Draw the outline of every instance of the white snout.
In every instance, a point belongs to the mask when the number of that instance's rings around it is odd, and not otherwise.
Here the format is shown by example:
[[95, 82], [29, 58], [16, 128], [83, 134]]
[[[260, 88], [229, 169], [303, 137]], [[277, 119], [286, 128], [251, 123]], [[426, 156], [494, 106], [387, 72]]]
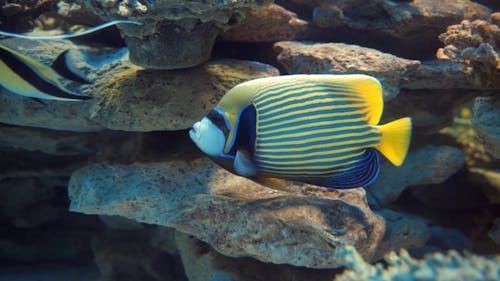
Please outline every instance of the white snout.
[[205, 117], [200, 121], [195, 123], [192, 128], [189, 132], [190, 137], [197, 146], [205, 153], [211, 156], [220, 156], [223, 152], [224, 147], [225, 143], [225, 137], [222, 131], [207, 118]]

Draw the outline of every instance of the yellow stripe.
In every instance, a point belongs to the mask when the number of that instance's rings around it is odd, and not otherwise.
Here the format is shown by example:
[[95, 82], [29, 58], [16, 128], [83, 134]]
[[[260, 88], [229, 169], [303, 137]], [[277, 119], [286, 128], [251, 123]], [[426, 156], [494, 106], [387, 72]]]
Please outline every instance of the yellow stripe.
[[[298, 97], [291, 97], [280, 100], [281, 101], [271, 102], [270, 104], [263, 106], [259, 106], [259, 109], [262, 110], [282, 104], [291, 101], [297, 101], [312, 97], [326, 95], [332, 93], [318, 87], [317, 92], [302, 95]], [[265, 100], [261, 102], [262, 103], [271, 101], [293, 94], [312, 90], [316, 90], [316, 88], [302, 88], [300, 89], [286, 92], [286, 93]], [[363, 101], [362, 99], [353, 97], [354, 98], [345, 98], [333, 97], [333, 101]], [[318, 101], [322, 101], [325, 99], [318, 99]], [[255, 103], [259, 105], [260, 103]]]
[[[254, 100], [256, 102], [264, 102], [269, 100], [273, 100], [277, 99], [282, 96], [288, 94], [287, 90], [293, 87], [295, 87], [298, 85], [295, 83], [290, 83], [290, 81], [281, 84], [277, 86], [273, 85], [274, 86], [278, 87], [277, 89], [273, 90], [268, 90], [268, 89], [273, 87], [268, 87], [260, 89]], [[298, 89], [298, 91], [302, 91], [305, 87], [314, 87], [321, 88], [318, 86], [314, 83], [307, 83]], [[279, 95], [274, 97], [268, 97], [268, 95], [271, 95], [281, 91], [285, 91], [285, 93]], [[286, 85], [285, 87], [281, 87], [281, 86]]]
[[[362, 117], [359, 118], [348, 119], [342, 120], [337, 120], [333, 121], [331, 120], [319, 122], [315, 122], [312, 124], [305, 124], [288, 127], [272, 130], [267, 130], [263, 132], [261, 132], [258, 127], [257, 129], [257, 133], [260, 134], [269, 134], [298, 129], [311, 128], [311, 125], [317, 126], [326, 125], [330, 125], [328, 124], [334, 125], [346, 123], [350, 123], [360, 121], [366, 121], [366, 118]], [[345, 127], [340, 128], [332, 129], [331, 128], [332, 132], [337, 129], [345, 129]], [[307, 131], [306, 134], [309, 135], [311, 134], [311, 131]], [[356, 127], [360, 128], [365, 126], [360, 125], [362, 126], [358, 126]], [[283, 136], [289, 136], [288, 134], [284, 134]], [[263, 138], [258, 138], [261, 139], [265, 139]]]
[[339, 139], [347, 137], [354, 137], [368, 135], [375, 133], [372, 131], [366, 131], [368, 132], [363, 132], [346, 134], [327, 136], [312, 138], [304, 139], [293, 141], [288, 141], [276, 142], [266, 143], [266, 146], [280, 146], [285, 145], [304, 144], [310, 142], [328, 140], [332, 140]]
[[[275, 126], [278, 126], [286, 124], [293, 123], [297, 121], [306, 120], [314, 120], [319, 118], [332, 117], [338, 117], [351, 115], [360, 114], [365, 114], [368, 112], [364, 111], [361, 113], [346, 112], [334, 113], [328, 113], [313, 115], [303, 115], [295, 117], [296, 118], [287, 119], [283, 121], [273, 123], [266, 125], [262, 125], [258, 126], [259, 129], [263, 129]], [[266, 119], [265, 121], [266, 123], [270, 120]], [[278, 116], [281, 118], [284, 116]]]
[[[319, 107], [313, 108], [294, 111], [279, 115], [273, 117], [265, 118], [264, 122], [272, 121], [274, 120], [283, 118], [294, 115], [298, 115], [317, 112], [317, 111], [333, 109], [332, 108], [331, 106], [321, 106]], [[358, 114], [365, 114], [369, 112], [366, 110], [360, 109], [356, 109], [358, 111], [344, 112], [339, 112], [331, 116], [342, 116]], [[304, 116], [301, 116], [297, 118], [301, 118]], [[354, 110], [356, 107], [353, 107]], [[256, 119], [259, 120], [259, 118]]]
[[[307, 170], [327, 169], [339, 167], [344, 166], [351, 164], [353, 164], [360, 161], [358, 158], [357, 160], [347, 161], [349, 162], [339, 164], [331, 165], [323, 165], [313, 166], [293, 167], [280, 167], [265, 165], [259, 165], [259, 168], [264, 168], [264, 169], [268, 168], [268, 169], [285, 171], [294, 170], [298, 170], [303, 172], [304, 173], [308, 173]], [[318, 172], [321, 173], [326, 173], [324, 172]], [[331, 172], [333, 171], [328, 171]]]
[[[308, 105], [320, 103], [319, 102], [318, 100], [314, 100], [312, 101], [305, 102], [298, 104], [294, 104], [287, 106], [279, 108], [263, 113], [260, 112], [260, 108], [256, 107], [257, 111], [259, 111], [259, 116], [264, 116], [276, 113], [281, 111], [285, 111], [290, 110], [294, 108], [300, 107]], [[347, 105], [334, 105], [326, 106], [331, 110], [347, 108], [353, 108], [359, 107], [356, 105], [349, 104]], [[335, 99], [329, 98], [331, 99], [322, 99], [321, 102], [326, 102], [325, 100], [333, 101], [337, 100]], [[316, 107], [315, 110], [319, 110]]]
[[300, 90], [304, 91], [317, 88], [318, 89], [323, 89], [327, 92], [340, 94], [346, 94], [354, 96], [358, 96], [356, 92], [354, 92], [351, 88], [347, 88], [344, 90], [337, 88], [341, 88], [340, 84], [325, 83], [311, 82], [302, 81], [298, 82], [287, 81], [276, 87], [278, 87], [283, 85], [290, 84], [286, 87], [280, 88], [273, 90], [267, 90], [271, 87], [264, 88], [259, 92], [254, 101], [258, 101], [263, 102], [277, 100], [291, 92], [286, 92], [282, 94], [275, 96], [267, 97], [267, 95], [271, 95], [281, 91], [285, 91], [290, 88], [294, 87], [298, 85], [298, 83], [302, 83], [303, 85]]
[[[325, 151], [321, 151], [317, 152], [313, 152], [302, 154], [299, 155], [302, 157], [308, 157], [312, 156], [321, 155], [325, 154]], [[272, 155], [266, 155], [265, 158], [277, 158], [281, 159], [285, 156], [281, 155], [274, 155], [270, 154]], [[353, 147], [352, 148], [344, 149], [346, 150], [342, 152], [346, 152], [358, 150], [361, 148]], [[331, 159], [337, 160], [341, 160], [342, 156], [338, 157], [330, 158]], [[357, 154], [356, 154], [354, 155], [359, 155]], [[363, 149], [362, 147], [361, 149]], [[263, 159], [262, 161], [264, 161]]]
[[[258, 153], [263, 152], [294, 152], [305, 151], [313, 149], [324, 148], [332, 148], [333, 153], [339, 153], [347, 151], [348, 151], [353, 148], [338, 149], [340, 150], [334, 149], [335, 146], [353, 144], [357, 144], [365, 142], [374, 141], [378, 141], [382, 138], [379, 136], [375, 137], [361, 140], [353, 140], [341, 142], [336, 142], [333, 144], [321, 144], [317, 145], [309, 146], [305, 148], [304, 147], [294, 148], [284, 148], [280, 149], [276, 148], [268, 149], [262, 149], [257, 148], [256, 152]], [[359, 149], [366, 147], [364, 146], [360, 147], [356, 147]], [[367, 147], [371, 147], [376, 145], [372, 145], [370, 146], [365, 146]]]
[[[362, 150], [364, 151], [357, 153], [343, 156], [326, 158], [295, 161], [282, 161], [262, 160], [257, 161], [260, 163], [264, 163], [273, 164], [271, 163], [278, 164], [301, 164], [312, 163], [320, 161], [332, 161], [330, 162], [336, 161], [343, 160], [356, 157], [364, 154], [366, 150]], [[268, 158], [279, 158], [277, 157], [265, 157]], [[323, 152], [323, 154], [329, 153], [327, 152]], [[305, 157], [306, 156], [300, 155], [301, 157]], [[344, 164], [341, 165], [345, 165], [345, 162]], [[283, 158], [282, 156], [281, 159]]]
[[[317, 93], [307, 94], [303, 95], [299, 97], [292, 97], [263, 106], [256, 105], [259, 107], [259, 110], [266, 110], [267, 108], [279, 106], [281, 104], [287, 103], [291, 101], [300, 101], [308, 98], [317, 96], [321, 96], [324, 94], [328, 94], [328, 92], [315, 92]], [[345, 101], [360, 102], [364, 101], [362, 99], [352, 98], [342, 98], [332, 97], [328, 97], [326, 98], [319, 98], [315, 100], [310, 101], [316, 103], [317, 103], [333, 101], [336, 102]], [[307, 102], [305, 101], [301, 103], [299, 104], [303, 104]]]
[[[269, 174], [286, 175], [299, 175], [304, 176], [304, 174], [311, 175], [316, 175], [321, 177], [324, 176], [325, 178], [329, 178], [335, 173], [352, 170], [354, 168], [340, 168], [342, 169], [337, 169], [326, 171], [306, 171], [308, 172], [300, 171], [285, 171], [287, 170], [279, 171], [274, 171], [276, 170], [270, 171], [271, 170], [265, 172]], [[300, 177], [306, 179], [310, 178], [312, 177]]]
[[[364, 127], [359, 125], [357, 126], [347, 126], [339, 128], [321, 129], [315, 130], [311, 130], [307, 132], [292, 134], [287, 135], [287, 137], [300, 137], [312, 134], [325, 133], [331, 133], [340, 131], [345, 130], [353, 130], [358, 129]], [[259, 137], [257, 133], [257, 140], [271, 140], [277, 138], [275, 137]]]

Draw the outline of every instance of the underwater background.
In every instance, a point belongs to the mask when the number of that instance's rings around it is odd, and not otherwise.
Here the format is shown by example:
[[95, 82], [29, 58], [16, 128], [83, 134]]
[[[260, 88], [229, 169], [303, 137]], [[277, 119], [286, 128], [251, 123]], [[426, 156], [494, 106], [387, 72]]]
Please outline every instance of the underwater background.
[[[117, 280], [157, 281], [344, 280], [500, 280], [500, 2], [459, 0], [292, 0], [274, 1], [256, 0], [143, 1], [127, 0], [30, 1], [0, 1], [0, 30], [35, 35], [74, 33], [112, 20], [127, 19], [142, 22], [141, 26], [123, 24], [70, 40], [1, 39], [0, 44], [48, 66], [64, 51], [75, 70], [90, 81], [90, 85], [64, 81], [64, 87], [93, 99], [78, 102], [35, 100], [0, 88], [0, 281]], [[230, 173], [210, 161], [189, 139], [188, 130], [215, 106], [227, 90], [240, 83], [256, 78], [292, 74], [366, 74], [379, 78], [384, 89], [384, 111], [382, 123], [409, 115], [413, 120], [413, 132], [409, 154], [400, 168], [383, 159], [380, 175], [372, 186], [347, 190], [329, 190], [301, 184], [291, 184], [292, 193], [274, 190]], [[6, 76], [0, 73], [2, 85]]]

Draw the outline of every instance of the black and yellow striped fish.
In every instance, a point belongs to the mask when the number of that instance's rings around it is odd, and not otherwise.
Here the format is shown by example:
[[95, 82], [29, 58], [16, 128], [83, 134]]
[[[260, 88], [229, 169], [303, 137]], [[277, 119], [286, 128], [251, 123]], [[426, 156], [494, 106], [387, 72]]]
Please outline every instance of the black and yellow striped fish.
[[62, 70], [58, 72], [51, 67], [45, 65], [8, 47], [0, 45], [0, 85], [13, 93], [23, 96], [30, 97], [36, 99], [44, 99], [68, 101], [88, 100], [92, 97], [79, 95], [65, 88], [60, 81], [64, 76], [76, 82], [84, 83], [88, 82], [82, 77], [80, 77], [67, 69], [63, 70], [65, 65], [63, 62], [66, 53], [62, 53], [56, 60], [54, 65], [58, 66]]
[[228, 170], [240, 175], [260, 181], [264, 178], [285, 179], [309, 183], [335, 189], [367, 186], [375, 180], [379, 171], [379, 151], [396, 166], [401, 165], [406, 157], [411, 135], [411, 118], [403, 118], [384, 125], [378, 125], [383, 111], [382, 87], [377, 79], [366, 75], [291, 75], [257, 79], [240, 84], [231, 89], [205, 118], [195, 124], [190, 132], [190, 136], [199, 148]]
[[[45, 65], [6, 46], [0, 45], [0, 85], [15, 94], [28, 97], [35, 99], [45, 99], [67, 101], [79, 101], [93, 98], [89, 96], [79, 95], [65, 88], [60, 81], [64, 78], [81, 83], [90, 83], [86, 78], [81, 75], [77, 74], [67, 60], [67, 51], [62, 53], [58, 57], [50, 67]], [[13, 37], [34, 40], [68, 39], [90, 34], [114, 25], [123, 24], [143, 25], [142, 23], [130, 20], [114, 20], [80, 32], [69, 34], [64, 34], [41, 36], [20, 34], [0, 31], [0, 36]]]

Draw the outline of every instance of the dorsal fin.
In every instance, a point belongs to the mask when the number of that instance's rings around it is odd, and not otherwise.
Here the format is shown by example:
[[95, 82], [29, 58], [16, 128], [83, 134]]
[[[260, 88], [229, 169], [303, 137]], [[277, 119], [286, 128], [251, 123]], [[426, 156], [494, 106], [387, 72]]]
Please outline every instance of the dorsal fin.
[[368, 119], [368, 124], [373, 125], [377, 125], [380, 121], [383, 111], [383, 92], [382, 87], [379, 81], [375, 78], [371, 76], [360, 74], [354, 74], [352, 75], [332, 75], [331, 82], [337, 83], [344, 84], [355, 92], [357, 96], [361, 97], [365, 102], [368, 111], [367, 115]]
[[76, 68], [72, 65], [70, 63], [67, 57], [69, 50], [65, 50], [65, 51], [58, 55], [58, 57], [54, 61], [51, 66], [53, 70], [63, 77], [72, 81], [78, 82], [82, 84], [90, 84], [91, 82], [81, 75], [77, 73], [77, 72]]

